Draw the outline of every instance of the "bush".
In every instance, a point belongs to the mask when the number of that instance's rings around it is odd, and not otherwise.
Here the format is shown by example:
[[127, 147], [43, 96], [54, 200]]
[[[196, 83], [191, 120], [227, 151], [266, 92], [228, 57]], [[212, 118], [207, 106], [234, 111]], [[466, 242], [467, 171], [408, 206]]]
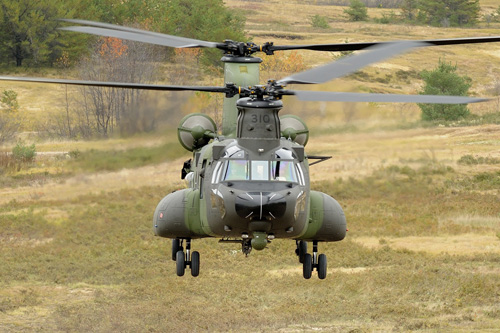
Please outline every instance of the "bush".
[[[456, 73], [457, 67], [440, 59], [437, 68], [431, 71], [422, 71], [421, 75], [425, 82], [424, 89], [419, 93], [422, 95], [440, 95], [463, 96], [468, 96], [468, 91], [471, 86], [471, 79], [466, 76], [461, 76]], [[441, 120], [450, 121], [455, 121], [470, 115], [467, 105], [460, 104], [456, 105], [442, 104], [418, 104], [422, 111], [422, 120], [427, 121]]]
[[314, 15], [311, 19], [311, 23], [312, 27], [317, 28], [326, 29], [330, 28], [326, 17], [319, 15]]
[[18, 111], [19, 107], [19, 105], [17, 99], [17, 94], [15, 91], [11, 90], [4, 90], [2, 94], [2, 96], [0, 100], [1, 104], [5, 105], [8, 111], [15, 112], [13, 111]]
[[12, 150], [12, 154], [15, 160], [20, 164], [29, 163], [33, 162], [34, 159], [36, 155], [36, 149], [35, 144], [29, 145], [29, 146], [25, 144], [25, 143], [21, 141], [16, 144], [16, 145]]
[[344, 10], [344, 13], [347, 14], [350, 21], [366, 21], [368, 18], [367, 9], [364, 3], [359, 0], [351, 0], [349, 8]]

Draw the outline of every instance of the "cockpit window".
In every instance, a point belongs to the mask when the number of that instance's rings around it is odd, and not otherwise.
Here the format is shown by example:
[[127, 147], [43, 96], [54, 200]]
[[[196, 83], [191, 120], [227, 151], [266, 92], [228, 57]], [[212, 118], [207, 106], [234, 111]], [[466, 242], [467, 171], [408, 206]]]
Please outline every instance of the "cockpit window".
[[251, 167], [252, 165], [251, 172], [251, 179], [254, 180], [269, 180], [269, 162], [267, 161], [251, 161]]
[[293, 159], [296, 157], [291, 150], [289, 150], [285, 148], [281, 148], [275, 151], [275, 158], [278, 159]]
[[223, 157], [228, 158], [233, 158], [244, 159], [245, 157], [245, 152], [240, 147], [236, 146], [231, 146], [226, 149], [226, 150]]
[[297, 177], [296, 175], [293, 161], [284, 161], [276, 160], [278, 161], [273, 161], [271, 162], [272, 170], [272, 180], [282, 181], [297, 182]]
[[224, 180], [249, 180], [249, 174], [248, 161], [246, 160], [228, 160], [227, 162], [227, 166], [226, 171], [224, 176]]
[[221, 177], [223, 181], [253, 180], [254, 181], [282, 181], [298, 183], [303, 185], [303, 181], [300, 168], [295, 164], [293, 160], [274, 160], [270, 161], [264, 160], [255, 160], [249, 161], [245, 159], [226, 159], [223, 166], [219, 164], [216, 166], [213, 178], [213, 182], [215, 182]]

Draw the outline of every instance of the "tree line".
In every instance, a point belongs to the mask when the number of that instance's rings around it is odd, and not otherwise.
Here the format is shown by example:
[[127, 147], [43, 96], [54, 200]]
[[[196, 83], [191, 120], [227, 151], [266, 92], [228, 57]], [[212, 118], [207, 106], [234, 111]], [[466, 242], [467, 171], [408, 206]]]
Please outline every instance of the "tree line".
[[[479, 0], [400, 0], [396, 2], [391, 1], [388, 5], [384, 0], [378, 0], [378, 8], [400, 8], [400, 16], [393, 12], [388, 15], [384, 14], [382, 18], [376, 20], [382, 23], [404, 23], [421, 24], [446, 27], [453, 26], [473, 26], [478, 23], [480, 15], [480, 7]], [[343, 11], [351, 21], [365, 21], [369, 19], [367, 9], [368, 4], [373, 4], [373, 1], [365, 0], [349, 0], [349, 7]], [[500, 6], [498, 11], [500, 14]]]
[[[79, 34], [62, 31], [57, 29], [67, 24], [57, 19], [64, 18], [76, 18], [117, 24], [134, 25], [150, 30], [186, 37], [211, 40], [236, 39], [244, 39], [244, 16], [225, 7], [222, 0], [172, 0], [168, 1], [156, 0], [39, 0], [0, 0], [0, 61], [7, 65], [24, 66], [39, 66], [54, 65], [66, 51], [72, 61], [84, 55], [95, 38]], [[207, 63], [214, 62], [214, 55], [209, 51], [202, 54], [202, 62]]]

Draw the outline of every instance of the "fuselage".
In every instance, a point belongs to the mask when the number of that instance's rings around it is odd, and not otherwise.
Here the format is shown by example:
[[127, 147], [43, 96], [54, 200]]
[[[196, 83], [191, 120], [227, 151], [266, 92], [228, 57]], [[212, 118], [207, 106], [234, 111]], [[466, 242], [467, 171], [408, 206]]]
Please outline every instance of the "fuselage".
[[200, 194], [200, 217], [204, 232], [213, 236], [239, 237], [246, 234], [251, 236], [253, 232], [263, 232], [278, 238], [295, 238], [304, 233], [307, 221], [309, 196], [309, 176], [307, 160], [303, 157], [303, 147], [281, 137], [271, 145], [267, 142], [268, 149], [258, 147], [256, 152], [248, 148], [244, 140], [230, 139], [215, 142], [202, 148], [199, 152], [194, 154], [195, 165], [190, 186]]

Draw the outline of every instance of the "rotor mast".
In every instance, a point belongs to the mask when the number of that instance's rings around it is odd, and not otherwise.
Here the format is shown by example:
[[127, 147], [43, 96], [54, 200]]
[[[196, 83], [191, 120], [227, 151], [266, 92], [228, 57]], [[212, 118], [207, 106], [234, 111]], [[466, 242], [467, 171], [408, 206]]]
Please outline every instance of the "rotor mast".
[[[258, 57], [253, 57], [249, 55], [240, 56], [236, 55], [226, 54], [221, 59], [224, 63], [224, 83], [233, 83], [237, 86], [244, 87], [248, 87], [258, 85], [260, 81], [259, 70], [259, 66], [262, 61], [262, 59]], [[237, 95], [230, 98], [224, 96], [222, 122], [222, 136], [236, 137], [237, 121], [238, 111], [236, 105], [239, 96]]]

